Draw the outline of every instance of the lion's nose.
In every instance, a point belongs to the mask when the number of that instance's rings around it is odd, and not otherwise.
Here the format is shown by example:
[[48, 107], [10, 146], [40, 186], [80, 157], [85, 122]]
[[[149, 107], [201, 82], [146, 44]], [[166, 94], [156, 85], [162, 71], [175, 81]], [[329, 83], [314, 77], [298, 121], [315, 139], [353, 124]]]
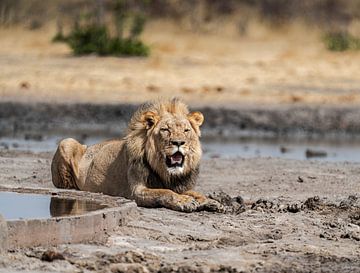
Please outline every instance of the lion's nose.
[[185, 144], [185, 141], [179, 140], [172, 140], [171, 143], [173, 145], [175, 145], [179, 147]]

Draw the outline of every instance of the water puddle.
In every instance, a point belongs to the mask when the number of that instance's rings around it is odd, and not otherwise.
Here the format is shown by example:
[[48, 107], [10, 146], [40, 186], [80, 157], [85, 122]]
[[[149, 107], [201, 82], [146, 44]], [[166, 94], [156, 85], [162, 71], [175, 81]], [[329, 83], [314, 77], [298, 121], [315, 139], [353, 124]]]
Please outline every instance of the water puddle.
[[48, 195], [36, 194], [26, 194], [10, 192], [0, 192], [0, 212], [6, 220], [29, 219], [39, 219], [74, 215], [78, 215], [101, 209], [108, 207], [99, 203], [86, 200], [69, 199], [56, 197]]
[[235, 142], [213, 141], [207, 142], [206, 140], [202, 145], [205, 158], [243, 158], [266, 157], [271, 157], [302, 160], [313, 160], [337, 162], [347, 161], [352, 162], [360, 162], [360, 142], [343, 141], [295, 140], [257, 139], [250, 139]]
[[[10, 150], [25, 151], [29, 151], [38, 153], [41, 152], [46, 152], [55, 151], [59, 142], [66, 137], [56, 136], [41, 136], [41, 138], [31, 138], [23, 137], [25, 138], [17, 137], [0, 137], [0, 149]], [[91, 145], [99, 142], [105, 140], [105, 138], [97, 137], [87, 137], [79, 141], [86, 145]]]
[[[354, 141], [342, 139], [338, 140], [320, 140], [282, 139], [251, 138], [232, 141], [228, 141], [220, 139], [210, 140], [202, 139], [202, 145], [204, 152], [204, 158], [242, 158], [265, 157], [273, 157], [290, 159], [305, 160], [340, 161], [360, 162], [360, 141]], [[59, 136], [43, 136], [39, 139], [31, 138], [0, 138], [0, 152], [2, 149], [9, 150], [27, 151], [36, 152], [55, 152], [59, 141], [65, 137]], [[97, 136], [91, 137], [80, 138], [80, 142], [87, 145], [91, 145], [105, 140], [110, 138]]]

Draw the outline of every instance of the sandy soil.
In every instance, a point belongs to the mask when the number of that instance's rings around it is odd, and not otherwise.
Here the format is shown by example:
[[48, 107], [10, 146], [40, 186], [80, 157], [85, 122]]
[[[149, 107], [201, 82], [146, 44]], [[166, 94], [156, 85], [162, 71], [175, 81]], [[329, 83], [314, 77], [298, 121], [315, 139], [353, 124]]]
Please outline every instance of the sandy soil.
[[[325, 163], [268, 158], [240, 159], [231, 160], [219, 159], [203, 160], [198, 190], [221, 200], [229, 208], [225, 214], [202, 212], [186, 214], [163, 209], [149, 209], [139, 208], [140, 216], [113, 234], [105, 245], [88, 244], [59, 246], [54, 248], [15, 249], [0, 257], [0, 273], [21, 270], [56, 272], [253, 272], [360, 272], [360, 202], [359, 163]], [[152, 45], [153, 53], [150, 58], [99, 58], [94, 56], [78, 58], [72, 57], [67, 46], [49, 43], [55, 28], [50, 27], [31, 32], [18, 29], [0, 29], [1, 40], [0, 55], [0, 100], [22, 102], [52, 102], [137, 103], [162, 96], [180, 96], [193, 105], [219, 105], [229, 107], [247, 104], [256, 107], [276, 107], [280, 104], [305, 104], [315, 109], [319, 105], [357, 107], [360, 102], [360, 53], [350, 52], [340, 54], [327, 52], [319, 40], [319, 33], [298, 29], [294, 32], [270, 33], [257, 29], [248, 37], [233, 36], [223, 33], [200, 35], [186, 33], [173, 26], [153, 22], [144, 34], [144, 40]], [[0, 186], [51, 188], [50, 167], [51, 153], [38, 154], [0, 150]], [[2, 128], [19, 129], [16, 125], [38, 123], [29, 113], [17, 110], [12, 112], [3, 111]], [[256, 128], [273, 121], [261, 111], [245, 115]], [[350, 112], [346, 119], [337, 119], [336, 130], [358, 119], [357, 112]], [[61, 259], [46, 262], [48, 250], [55, 251]], [[14, 114], [8, 121], [5, 113], [23, 113], [25, 123], [19, 122]], [[317, 128], [320, 123], [327, 128], [322, 119], [314, 118], [310, 125]], [[229, 111], [229, 124], [234, 125], [234, 115]], [[39, 133], [48, 127], [39, 125]], [[236, 122], [240, 122], [242, 116], [236, 115]], [[120, 111], [113, 117], [126, 115]], [[308, 117], [306, 109], [299, 112]], [[325, 115], [320, 110], [315, 117]], [[60, 120], [66, 115], [58, 114]], [[300, 117], [296, 113], [291, 117]]]
[[214, 34], [197, 34], [185, 32], [176, 26], [162, 22], [151, 22], [144, 34], [144, 39], [152, 48], [151, 58], [99, 58], [94, 56], [78, 58], [72, 56], [66, 45], [50, 43], [50, 39], [55, 31], [53, 25], [36, 31], [27, 31], [20, 29], [0, 29], [1, 40], [0, 55], [1, 74], [0, 79], [0, 100], [87, 102], [110, 103], [140, 102], [159, 97], [180, 96], [193, 104], [263, 104], [293, 103], [328, 104], [360, 104], [360, 98], [360, 52], [332, 53], [325, 50], [318, 32], [300, 27], [284, 30], [280, 33], [273, 33], [266, 31], [259, 26], [252, 28], [249, 36], [243, 37], [220, 30]]
[[[239, 206], [240, 199], [222, 200], [230, 208], [226, 214], [202, 212], [188, 214], [175, 212], [165, 209], [151, 209], [139, 208], [140, 217], [132, 220], [110, 237], [105, 245], [92, 244], [64, 245], [53, 248], [16, 249], [0, 258], [0, 272], [12, 270], [26, 270], [56, 272], [86, 272], [90, 271], [113, 272], [320, 272], [360, 272], [360, 224], [359, 220], [360, 206], [360, 184], [358, 180], [360, 165], [347, 163], [321, 163], [309, 161], [284, 160], [271, 158], [225, 160], [221, 159], [204, 160], [197, 190], [218, 198], [222, 191], [234, 197], [240, 196], [245, 200], [244, 207]], [[47, 153], [37, 154], [18, 152], [2, 151], [0, 155], [0, 166], [2, 170], [0, 177], [0, 186], [19, 187], [52, 188], [49, 169], [51, 154]], [[57, 252], [62, 259], [49, 262], [44, 260], [49, 250]]]

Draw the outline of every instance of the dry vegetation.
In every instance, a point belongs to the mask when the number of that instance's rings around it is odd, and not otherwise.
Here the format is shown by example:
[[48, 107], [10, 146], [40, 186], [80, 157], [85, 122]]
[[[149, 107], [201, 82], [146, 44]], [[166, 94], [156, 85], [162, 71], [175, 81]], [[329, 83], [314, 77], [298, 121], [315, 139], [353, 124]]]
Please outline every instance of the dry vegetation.
[[[325, 31], [341, 31], [360, 38], [359, 0], [308, 0], [300, 1], [278, 0], [152, 0], [147, 10], [149, 21], [140, 38], [151, 47], [151, 54], [148, 58], [86, 57], [75, 57], [66, 44], [52, 43], [51, 40], [61, 24], [67, 32], [80, 11], [91, 11], [91, 4], [102, 0], [0, 0], [0, 101], [45, 101], [49, 102], [136, 103], [160, 97], [180, 96], [193, 105], [220, 105], [228, 107], [247, 104], [266, 106], [280, 109], [279, 104], [342, 106], [360, 106], [360, 51], [352, 50], [334, 52], [327, 50], [322, 39]], [[161, 209], [139, 209], [139, 219], [133, 219], [109, 238], [107, 245], [73, 244], [53, 248], [65, 259], [50, 263], [40, 260], [47, 249], [35, 248], [14, 251], [0, 257], [0, 270], [44, 270], [62, 272], [87, 271], [125, 271], [130, 269], [148, 272], [360, 272], [359, 223], [359, 164], [346, 162], [331, 163], [270, 158], [234, 159], [213, 158], [203, 160], [198, 189], [205, 194], [222, 191], [245, 199], [245, 211], [237, 215], [229, 214], [184, 214]], [[242, 122], [236, 112], [229, 109], [222, 115], [207, 115], [207, 120], [214, 120], [214, 130], [223, 133], [217, 126], [222, 123], [247, 130], [247, 119], [264, 129], [268, 123], [287, 130], [285, 119], [295, 126], [308, 123], [308, 128], [322, 128], [320, 142], [332, 127], [341, 134], [344, 129], [357, 133], [359, 128], [357, 111], [342, 115], [335, 111], [334, 115], [328, 115], [334, 108], [310, 111], [305, 107], [283, 107], [295, 114], [245, 114]], [[4, 186], [51, 188], [50, 161], [52, 153], [35, 153], [1, 149], [0, 161], [0, 184]], [[41, 132], [33, 135], [41, 140], [44, 128], [49, 131], [60, 125], [51, 118], [56, 114], [70, 133], [72, 126], [84, 131], [84, 120], [97, 131], [112, 127], [119, 129], [125, 112], [114, 115], [117, 124], [97, 126], [115, 110], [98, 112], [100, 118], [94, 122], [93, 116], [85, 113], [76, 123], [69, 116], [84, 108], [76, 106], [63, 115], [54, 110], [45, 119], [30, 108], [18, 109], [9, 104], [3, 113], [3, 127], [12, 132], [37, 124]], [[110, 109], [108, 104], [98, 109]], [[114, 1], [104, 0], [108, 6]]]
[[[59, 1], [52, 1], [50, 6], [44, 9], [43, 21], [34, 24], [39, 17], [24, 17], [20, 11], [0, 29], [1, 38], [0, 59], [2, 70], [0, 77], [0, 92], [1, 100], [89, 102], [101, 103], [138, 102], [153, 98], [177, 95], [194, 104], [226, 104], [269, 103], [360, 104], [359, 74], [360, 52], [348, 51], [344, 53], [334, 53], [326, 50], [321, 38], [326, 20], [326, 14], [330, 14], [339, 28], [344, 28], [355, 35], [358, 28], [356, 1], [331, 1], [309, 1], [300, 1], [303, 4], [281, 5], [281, 1], [257, 1], [252, 4], [248, 1], [226, 1], [227, 5], [221, 3], [225, 1], [214, 1], [211, 5], [204, 1], [196, 1], [197, 5], [189, 13], [190, 0], [179, 6], [179, 1], [150, 1], [152, 5], [148, 6], [149, 21], [142, 38], [151, 48], [150, 58], [73, 57], [67, 45], [50, 43], [58, 25], [55, 20]], [[76, 11], [70, 12], [71, 5], [81, 5], [85, 1], [63, 1], [65, 31]], [[309, 28], [308, 24], [316, 21], [316, 27]], [[20, 5], [21, 11], [32, 6]], [[316, 5], [323, 8], [310, 12]], [[22, 3], [25, 1], [14, 1], [11, 3]], [[0, 5], [9, 2], [2, 0]], [[336, 7], [338, 12], [331, 13]], [[270, 5], [272, 2], [280, 5]], [[324, 13], [325, 6], [328, 11]]]

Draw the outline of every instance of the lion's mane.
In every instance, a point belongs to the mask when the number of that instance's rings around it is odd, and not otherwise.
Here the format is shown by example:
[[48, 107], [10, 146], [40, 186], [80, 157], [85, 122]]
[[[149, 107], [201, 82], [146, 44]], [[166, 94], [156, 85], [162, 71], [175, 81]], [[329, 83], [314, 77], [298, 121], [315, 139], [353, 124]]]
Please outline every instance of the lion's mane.
[[[142, 176], [141, 178], [145, 180], [148, 188], [163, 188], [170, 189], [178, 193], [181, 193], [190, 189], [194, 186], [198, 175], [201, 155], [201, 149], [199, 141], [193, 138], [195, 147], [191, 148], [192, 153], [188, 158], [188, 164], [189, 168], [181, 175], [172, 175], [158, 166], [158, 160], [151, 160], [159, 157], [161, 152], [154, 146], [149, 147], [145, 145], [148, 138], [153, 138], [153, 131], [148, 132], [144, 127], [143, 117], [145, 112], [150, 112], [154, 113], [161, 119], [166, 112], [177, 115], [181, 115], [185, 117], [190, 113], [186, 105], [178, 99], [160, 100], [146, 103], [139, 107], [132, 117], [128, 127], [128, 132], [125, 138], [127, 157], [129, 160], [128, 164], [136, 171], [138, 175]], [[200, 136], [199, 128], [195, 127], [196, 134], [192, 134], [194, 138]]]

